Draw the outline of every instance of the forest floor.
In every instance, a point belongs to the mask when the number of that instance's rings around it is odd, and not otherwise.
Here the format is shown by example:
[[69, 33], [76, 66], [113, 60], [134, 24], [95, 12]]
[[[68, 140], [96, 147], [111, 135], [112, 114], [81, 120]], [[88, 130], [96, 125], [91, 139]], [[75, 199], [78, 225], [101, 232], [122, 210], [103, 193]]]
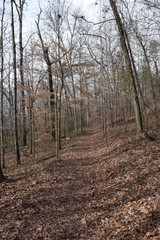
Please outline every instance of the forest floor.
[[[48, 158], [46, 149], [43, 157], [38, 161], [33, 162], [29, 157], [24, 159], [22, 165], [18, 167], [14, 165], [6, 168], [5, 173], [8, 177], [8, 180], [0, 184], [0, 240], [6, 240], [94, 240], [139, 240], [160, 239], [160, 133], [158, 136], [159, 129], [157, 130], [157, 137], [156, 141], [149, 142], [141, 135], [137, 135], [132, 123], [128, 128], [126, 132], [122, 126], [121, 130], [109, 133], [104, 136], [99, 132], [97, 125], [91, 123], [91, 127], [87, 129], [86, 133], [76, 138], [65, 142], [62, 149], [58, 161], [54, 157]], [[8, 161], [13, 161], [12, 157], [8, 153]]]

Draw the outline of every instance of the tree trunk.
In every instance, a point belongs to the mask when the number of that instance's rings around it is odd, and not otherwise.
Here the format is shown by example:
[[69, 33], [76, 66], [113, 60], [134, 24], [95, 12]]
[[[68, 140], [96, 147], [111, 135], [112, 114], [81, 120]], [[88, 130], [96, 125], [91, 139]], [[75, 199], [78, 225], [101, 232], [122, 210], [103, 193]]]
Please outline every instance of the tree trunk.
[[112, 10], [114, 14], [117, 25], [119, 31], [120, 37], [120, 41], [122, 49], [123, 50], [126, 62], [129, 73], [129, 77], [131, 78], [132, 82], [133, 91], [134, 99], [134, 107], [136, 120], [137, 130], [139, 132], [143, 132], [143, 125], [141, 111], [140, 106], [137, 89], [136, 87], [136, 83], [132, 67], [132, 63], [131, 61], [129, 52], [128, 47], [126, 42], [126, 38], [125, 29], [120, 17], [116, 4], [114, 0], [109, 0], [112, 8]]
[[17, 117], [18, 113], [17, 106], [17, 80], [16, 63], [16, 50], [15, 35], [14, 24], [14, 20], [13, 3], [15, 1], [11, 0], [11, 21], [12, 37], [12, 42], [13, 58], [13, 63], [14, 79], [14, 121], [15, 141], [15, 147], [16, 157], [17, 165], [21, 164], [20, 159], [19, 145], [18, 134], [18, 121]]
[[128, 47], [128, 48], [130, 55], [131, 60], [134, 73], [134, 75], [137, 81], [137, 87], [139, 91], [142, 101], [142, 103], [144, 111], [144, 132], [147, 133], [148, 131], [148, 118], [146, 109], [146, 105], [144, 97], [139, 83], [138, 75], [135, 64], [131, 48], [128, 37], [127, 33], [125, 32], [126, 39]]
[[60, 150], [61, 148], [61, 120], [62, 104], [62, 96], [64, 85], [64, 75], [63, 66], [61, 61], [60, 50], [59, 45], [60, 47], [60, 31], [58, 34], [58, 55], [60, 70], [61, 78], [60, 76], [61, 80], [61, 84], [59, 96], [59, 100], [58, 115], [58, 121], [59, 119], [58, 124], [59, 124], [58, 128], [59, 130], [59, 134], [58, 139], [59, 141], [58, 146]]
[[[67, 55], [66, 57], [69, 67], [71, 75], [71, 79], [72, 83], [71, 82], [72, 87], [73, 97], [73, 105], [74, 121], [74, 129], [76, 136], [77, 134], [78, 125], [77, 122], [77, 114], [76, 99], [76, 92], [74, 78], [72, 66], [72, 61], [73, 63], [72, 58], [72, 51], [71, 51], [68, 59]], [[72, 45], [72, 40], [71, 42], [71, 47]]]
[[4, 169], [5, 167], [4, 150], [4, 129], [3, 112], [3, 90], [4, 74], [4, 57], [3, 40], [4, 28], [3, 24], [4, 22], [5, 6], [5, 0], [3, 0], [3, 9], [1, 21], [1, 30], [0, 47], [1, 63], [1, 74], [0, 91], [0, 134], [1, 150], [1, 164]]
[[41, 12], [40, 10], [40, 14], [38, 16], [38, 22], [36, 22], [37, 27], [38, 31], [38, 33], [42, 48], [43, 52], [43, 56], [45, 61], [47, 65], [48, 77], [49, 86], [50, 96], [50, 103], [51, 119], [51, 129], [52, 139], [55, 139], [55, 112], [54, 114], [55, 108], [55, 99], [53, 86], [52, 73], [52, 62], [50, 60], [48, 49], [48, 47], [46, 47], [43, 41], [41, 33], [39, 26]]
[[1, 65], [1, 73], [0, 90], [0, 131], [1, 149], [0, 167], [0, 182], [4, 180], [5, 178], [3, 174], [2, 167], [3, 165], [3, 169], [5, 167], [4, 156], [4, 140], [3, 127], [4, 129], [3, 122], [3, 90], [4, 72], [4, 59], [3, 42], [3, 35], [4, 31], [3, 26], [5, 10], [5, 0], [3, 0], [3, 6], [1, 22], [1, 28], [0, 47]]
[[17, 11], [19, 16], [19, 42], [20, 60], [20, 64], [19, 68], [20, 70], [21, 88], [21, 103], [22, 121], [22, 145], [25, 146], [27, 145], [27, 139], [26, 122], [25, 105], [25, 100], [24, 83], [24, 74], [23, 57], [23, 48], [22, 37], [22, 33], [23, 21], [22, 23], [23, 17], [23, 8], [25, 1], [19, 0], [19, 10], [17, 7]]
[[145, 59], [148, 67], [149, 73], [150, 83], [149, 81], [150, 85], [150, 90], [152, 98], [152, 102], [153, 110], [155, 114], [157, 113], [156, 98], [154, 86], [152, 73], [150, 64], [147, 54], [145, 47], [142, 42], [142, 41], [139, 40], [140, 43], [142, 47], [144, 54]]
[[0, 165], [0, 181], [1, 183], [4, 179], [5, 181], [5, 177], [2, 170], [2, 167]]
[[51, 64], [48, 64], [47, 66], [49, 83], [50, 99], [50, 103], [51, 119], [51, 129], [52, 139], [55, 139], [55, 119], [54, 115], [55, 107], [55, 99], [53, 87], [52, 75], [52, 71]]
[[[81, 134], [83, 132], [84, 128], [84, 121], [83, 106], [83, 101], [82, 86], [82, 77], [80, 72], [80, 84], [79, 82], [80, 86], [80, 128]], [[81, 73], [81, 70], [80, 71]]]
[[55, 130], [56, 144], [56, 157], [58, 160], [59, 154], [59, 123], [58, 108], [58, 85], [57, 87], [56, 94], [56, 98], [55, 113]]

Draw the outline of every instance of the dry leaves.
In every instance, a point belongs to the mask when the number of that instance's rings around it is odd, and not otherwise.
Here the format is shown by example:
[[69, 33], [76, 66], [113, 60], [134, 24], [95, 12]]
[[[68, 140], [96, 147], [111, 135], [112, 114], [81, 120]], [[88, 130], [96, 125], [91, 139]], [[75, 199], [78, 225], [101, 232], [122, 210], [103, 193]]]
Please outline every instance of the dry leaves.
[[160, 239], [160, 172], [158, 167], [160, 164], [160, 138], [155, 142], [148, 142], [135, 134], [133, 130], [130, 132], [118, 134], [108, 135], [102, 138], [101, 134], [97, 132], [97, 127], [90, 128], [87, 134], [81, 136], [75, 140], [66, 141], [59, 160], [46, 158], [46, 152], [43, 152], [42, 156], [39, 162], [32, 162], [25, 157], [26, 164], [18, 168], [9, 168], [5, 170], [10, 180], [0, 185], [0, 239], [5, 240], [37, 239], [54, 240], [66, 239], [73, 240], [103, 240], [107, 239], [124, 240], [139, 240]]

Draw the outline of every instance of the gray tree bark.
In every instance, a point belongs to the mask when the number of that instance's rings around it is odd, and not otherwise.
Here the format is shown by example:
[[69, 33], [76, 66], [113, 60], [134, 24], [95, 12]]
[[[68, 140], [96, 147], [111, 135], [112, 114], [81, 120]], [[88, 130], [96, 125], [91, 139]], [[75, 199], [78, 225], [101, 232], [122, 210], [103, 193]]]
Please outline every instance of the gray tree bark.
[[132, 82], [133, 91], [134, 99], [134, 106], [136, 121], [137, 131], [139, 132], [143, 132], [143, 125], [141, 112], [139, 99], [137, 90], [136, 85], [136, 81], [134, 75], [133, 69], [132, 68], [132, 64], [126, 39], [125, 28], [123, 24], [117, 8], [116, 3], [114, 0], [109, 0], [113, 13], [115, 17], [116, 23], [119, 31], [120, 37], [120, 41], [121, 45], [125, 58], [127, 66], [129, 73], [129, 77], [131, 78]]
[[19, 44], [20, 60], [19, 69], [20, 73], [21, 85], [21, 104], [22, 122], [22, 145], [25, 146], [27, 145], [27, 137], [26, 122], [25, 105], [25, 99], [24, 82], [24, 75], [23, 52], [24, 48], [23, 47], [22, 35], [23, 25], [23, 10], [25, 2], [25, 0], [19, 0], [19, 6], [17, 5], [15, 1], [14, 2], [17, 10], [19, 21]]
[[21, 164], [20, 159], [19, 143], [18, 134], [18, 121], [17, 114], [18, 116], [17, 101], [17, 73], [16, 66], [17, 68], [16, 57], [16, 47], [15, 38], [14, 21], [14, 17], [13, 4], [14, 0], [11, 0], [11, 22], [12, 38], [12, 42], [13, 60], [13, 64], [14, 82], [14, 127], [15, 135], [14, 133], [15, 143], [15, 147], [16, 157], [17, 165]]
[[0, 131], [1, 149], [0, 167], [0, 182], [5, 179], [4, 174], [3, 176], [2, 166], [5, 167], [4, 156], [4, 141], [3, 124], [3, 90], [4, 72], [4, 54], [3, 43], [4, 23], [5, 5], [5, 0], [3, 0], [3, 7], [1, 21], [1, 27], [0, 48], [1, 66], [1, 70], [0, 68], [1, 73], [0, 90]]
[[46, 46], [45, 45], [43, 41], [39, 25], [40, 20], [40, 16], [42, 11], [41, 10], [38, 16], [38, 22], [36, 22], [38, 33], [42, 48], [43, 52], [43, 56], [45, 61], [47, 65], [48, 77], [49, 86], [50, 96], [50, 103], [51, 119], [51, 125], [52, 131], [51, 129], [52, 134], [52, 138], [55, 139], [55, 112], [54, 114], [55, 110], [55, 99], [53, 86], [52, 71], [52, 63], [49, 56], [48, 47]]

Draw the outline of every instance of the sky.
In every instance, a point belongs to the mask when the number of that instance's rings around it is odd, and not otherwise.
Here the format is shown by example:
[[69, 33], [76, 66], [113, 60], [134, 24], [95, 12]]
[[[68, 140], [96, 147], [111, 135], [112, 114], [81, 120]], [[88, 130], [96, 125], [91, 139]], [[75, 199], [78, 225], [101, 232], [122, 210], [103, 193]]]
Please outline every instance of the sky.
[[[23, 26], [23, 32], [26, 36], [29, 35], [35, 31], [36, 27], [35, 20], [37, 20], [37, 16], [39, 12], [39, 1], [42, 9], [43, 11], [47, 5], [48, 0], [26, 0], [26, 3], [24, 7]], [[85, 15], [86, 19], [91, 20], [89, 21], [93, 20], [93, 16], [95, 16], [95, 14], [97, 7], [95, 4], [99, 0], [65, 0], [72, 3], [74, 9], [79, 8]], [[6, 1], [6, 18], [8, 22], [10, 18], [10, 1]], [[17, 14], [15, 10], [15, 19], [17, 18], [15, 25], [17, 24], [18, 27], [18, 17], [16, 17]], [[0, 9], [2, 6], [2, 0], [0, 0]], [[57, 0], [53, 0], [51, 1], [55, 1]], [[16, 0], [17, 2], [19, 1], [17, 0]]]
[[[91, 7], [95, 7], [95, 4], [96, 0], [70, 0], [70, 1], [73, 5], [76, 9], [76, 7], [80, 7], [82, 10], [87, 11], [91, 11], [89, 10], [93, 8]], [[29, 12], [34, 15], [37, 14], [38, 8], [39, 5], [38, 0], [26, 0], [27, 4], [28, 2], [27, 12]], [[40, 1], [39, 1], [41, 6], [43, 7], [44, 5], [44, 8], [47, 4], [47, 1], [46, 0], [42, 0]]]
[[[39, 11], [39, 5], [38, 0], [26, 0], [26, 1], [28, 4], [29, 5], [25, 7], [25, 19], [29, 24], [31, 28], [33, 23], [32, 21], [36, 19]], [[73, 7], [78, 8], [78, 7], [88, 15], [89, 15], [94, 11], [95, 5], [96, 0], [70, 0], [70, 1], [73, 5]], [[42, 9], [46, 7], [44, 6], [47, 6], [47, 1], [45, 0], [41, 0], [39, 1], [42, 8]]]
[[71, 1], [75, 6], [79, 6], [85, 9], [86, 8], [88, 8], [88, 11], [90, 7], [91, 9], [94, 5], [95, 7], [95, 4], [96, 0], [71, 0]]

